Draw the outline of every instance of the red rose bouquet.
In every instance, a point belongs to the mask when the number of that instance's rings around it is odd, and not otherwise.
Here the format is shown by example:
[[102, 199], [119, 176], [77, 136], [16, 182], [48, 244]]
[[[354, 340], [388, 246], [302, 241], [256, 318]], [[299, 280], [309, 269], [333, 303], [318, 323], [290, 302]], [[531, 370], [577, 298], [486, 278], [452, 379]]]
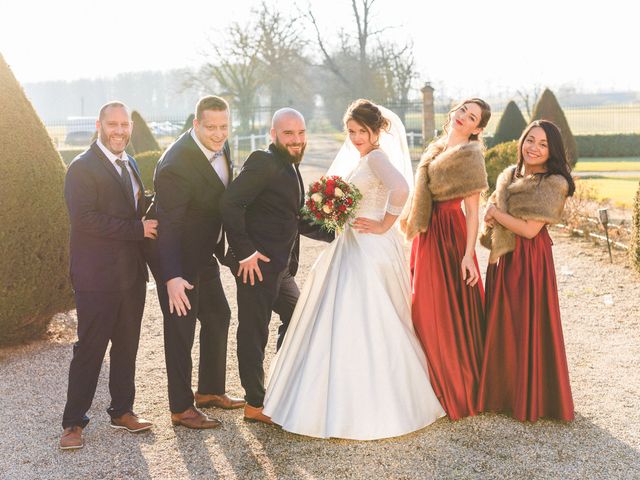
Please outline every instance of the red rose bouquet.
[[329, 232], [341, 231], [346, 223], [354, 216], [356, 206], [362, 195], [354, 185], [347, 182], [338, 176], [323, 177], [310, 185], [302, 212], [304, 217]]

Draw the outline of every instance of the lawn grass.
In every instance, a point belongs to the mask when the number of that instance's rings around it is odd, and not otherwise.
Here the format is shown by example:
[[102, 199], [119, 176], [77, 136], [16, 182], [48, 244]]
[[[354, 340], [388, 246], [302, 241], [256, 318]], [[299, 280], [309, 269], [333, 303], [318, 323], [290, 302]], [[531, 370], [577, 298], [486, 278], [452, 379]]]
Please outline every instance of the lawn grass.
[[640, 171], [640, 157], [631, 157], [609, 158], [595, 157], [593, 158], [580, 158], [576, 164], [575, 171], [582, 172], [594, 172], [617, 171]]
[[[574, 135], [625, 133], [637, 133], [640, 128], [640, 105], [624, 105], [604, 106], [589, 108], [565, 108], [564, 113]], [[418, 112], [409, 112], [405, 118], [405, 124], [408, 129], [420, 129], [422, 124], [422, 114]], [[485, 135], [492, 135], [498, 124], [503, 111], [493, 111], [489, 124], [484, 130]], [[435, 120], [436, 128], [440, 129], [446, 120], [446, 113], [435, 113]]]
[[576, 180], [594, 188], [596, 196], [601, 200], [611, 200], [617, 206], [631, 207], [640, 184], [640, 176], [630, 176], [626, 177], [608, 177], [580, 178]]

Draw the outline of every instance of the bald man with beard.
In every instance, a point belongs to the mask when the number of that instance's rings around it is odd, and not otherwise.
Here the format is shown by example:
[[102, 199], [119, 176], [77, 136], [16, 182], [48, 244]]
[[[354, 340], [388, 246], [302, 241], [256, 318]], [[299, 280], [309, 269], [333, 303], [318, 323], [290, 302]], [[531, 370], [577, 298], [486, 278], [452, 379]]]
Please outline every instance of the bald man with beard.
[[302, 219], [300, 213], [304, 200], [304, 188], [298, 166], [303, 158], [306, 145], [306, 131], [304, 117], [294, 109], [286, 108], [277, 111], [272, 118], [271, 142], [267, 150], [259, 150], [251, 153], [238, 176], [228, 187], [222, 199], [222, 216], [229, 246], [225, 262], [236, 276], [239, 325], [237, 335], [238, 355], [241, 383], [246, 392], [244, 416], [245, 420], [272, 423], [262, 412], [265, 391], [263, 362], [272, 311], [279, 314], [281, 323], [278, 333], [278, 349], [281, 344], [299, 296], [299, 290], [294, 279], [298, 267], [299, 241], [300, 234], [320, 240], [331, 241], [334, 237]]

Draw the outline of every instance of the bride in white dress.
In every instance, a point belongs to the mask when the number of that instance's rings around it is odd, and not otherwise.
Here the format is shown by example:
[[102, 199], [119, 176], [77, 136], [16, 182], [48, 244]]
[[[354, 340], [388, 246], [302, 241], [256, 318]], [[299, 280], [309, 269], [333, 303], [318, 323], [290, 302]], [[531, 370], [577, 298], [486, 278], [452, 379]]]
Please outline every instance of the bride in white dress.
[[396, 115], [365, 100], [359, 100], [350, 106], [344, 117], [349, 136], [328, 173], [340, 175], [358, 187], [363, 196], [357, 207], [357, 217], [317, 259], [304, 286], [281, 348], [273, 361], [264, 404], [264, 413], [285, 430], [312, 437], [369, 440], [398, 436], [423, 428], [445, 414], [430, 385], [426, 358], [412, 326], [409, 271], [400, 235], [394, 224], [407, 199], [412, 181], [411, 166], [404, 128]]

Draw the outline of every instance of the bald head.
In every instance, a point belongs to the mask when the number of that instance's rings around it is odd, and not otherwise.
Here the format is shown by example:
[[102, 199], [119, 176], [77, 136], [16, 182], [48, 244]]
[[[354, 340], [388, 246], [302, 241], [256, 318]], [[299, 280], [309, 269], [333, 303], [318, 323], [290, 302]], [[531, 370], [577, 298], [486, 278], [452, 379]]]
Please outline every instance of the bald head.
[[271, 136], [274, 143], [279, 150], [284, 154], [288, 156], [293, 163], [299, 163], [302, 159], [306, 145], [306, 130], [304, 118], [301, 113], [294, 109], [290, 108], [282, 108], [275, 112], [272, 121]]
[[303, 115], [298, 111], [292, 108], [286, 107], [278, 110], [273, 115], [271, 128], [278, 130], [282, 123], [287, 120], [296, 120], [300, 121], [304, 125], [305, 121]]

